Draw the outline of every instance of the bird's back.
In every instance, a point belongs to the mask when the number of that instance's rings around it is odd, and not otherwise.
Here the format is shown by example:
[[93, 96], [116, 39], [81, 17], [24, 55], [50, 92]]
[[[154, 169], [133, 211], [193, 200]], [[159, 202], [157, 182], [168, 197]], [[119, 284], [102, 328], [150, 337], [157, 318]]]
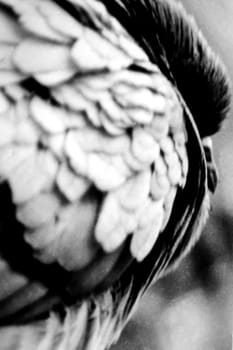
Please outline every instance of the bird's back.
[[[15, 343], [22, 350], [32, 348], [39, 350], [55, 349], [105, 349], [115, 341], [132, 312], [134, 306], [151, 282], [177, 263], [198, 237], [209, 208], [208, 189], [208, 165], [213, 159], [206, 157], [205, 149], [211, 149], [205, 138], [214, 132], [228, 107], [228, 86], [222, 66], [215, 58], [202, 37], [180, 7], [166, 2], [117, 1], [109, 2], [92, 0], [54, 1], [0, 0], [0, 18], [3, 29], [0, 33], [0, 209], [0, 319], [3, 350], [11, 349]], [[207, 100], [203, 110], [215, 113], [211, 126], [204, 120], [202, 108], [195, 107], [199, 95], [196, 84], [205, 83]], [[179, 39], [173, 46], [177, 49], [181, 46], [181, 53], [172, 56], [165, 44], [166, 35], [170, 42], [175, 41], [175, 35], [168, 31], [169, 16]], [[145, 18], [155, 26], [155, 37], [140, 25]], [[197, 54], [201, 56], [200, 65], [193, 61]], [[213, 83], [220, 84], [219, 90], [214, 92]], [[185, 28], [191, 31], [183, 38]]]

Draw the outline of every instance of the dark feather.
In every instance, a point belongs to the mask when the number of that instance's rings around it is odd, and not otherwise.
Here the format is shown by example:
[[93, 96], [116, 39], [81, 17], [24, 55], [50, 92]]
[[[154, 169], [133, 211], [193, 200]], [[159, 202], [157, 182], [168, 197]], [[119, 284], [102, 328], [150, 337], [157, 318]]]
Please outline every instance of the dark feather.
[[178, 88], [192, 114], [201, 137], [213, 134], [218, 130], [229, 109], [230, 102], [229, 83], [225, 69], [221, 62], [212, 51], [196, 25], [192, 17], [188, 15], [179, 3], [169, 0], [115, 0], [110, 2], [107, 0], [101, 0], [106, 5], [108, 9], [123, 25], [143, 48], [146, 51], [152, 62], [157, 63], [161, 70]]
[[192, 160], [189, 165], [188, 177], [185, 187], [178, 192], [169, 221], [164, 231], [159, 237], [152, 251], [146, 259], [139, 265], [136, 261], [120, 280], [122, 294], [128, 290], [126, 289], [131, 289], [130, 297], [126, 306], [126, 315], [130, 310], [136, 301], [152, 282], [171, 269], [175, 267], [188, 252], [199, 237], [204, 223], [208, 215], [208, 208], [207, 167], [204, 153], [198, 133], [192, 118], [186, 109], [186, 124], [189, 137], [187, 148]]

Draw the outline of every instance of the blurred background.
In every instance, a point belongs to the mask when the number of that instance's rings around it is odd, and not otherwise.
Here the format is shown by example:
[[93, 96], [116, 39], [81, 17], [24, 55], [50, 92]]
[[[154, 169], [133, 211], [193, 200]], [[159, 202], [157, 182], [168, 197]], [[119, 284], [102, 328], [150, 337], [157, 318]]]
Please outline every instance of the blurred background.
[[[214, 138], [214, 149], [220, 177], [220, 182], [212, 202], [212, 215], [206, 226], [201, 239], [192, 252], [183, 262], [177, 270], [161, 280], [146, 293], [135, 316], [126, 328], [119, 342], [113, 349], [118, 350], [204, 350], [232, 350], [233, 318], [233, 188], [233, 109], [220, 134]], [[182, 1], [188, 12], [194, 16], [200, 28], [215, 51], [222, 59], [227, 67], [230, 78], [233, 82], [233, 0], [184, 0]]]

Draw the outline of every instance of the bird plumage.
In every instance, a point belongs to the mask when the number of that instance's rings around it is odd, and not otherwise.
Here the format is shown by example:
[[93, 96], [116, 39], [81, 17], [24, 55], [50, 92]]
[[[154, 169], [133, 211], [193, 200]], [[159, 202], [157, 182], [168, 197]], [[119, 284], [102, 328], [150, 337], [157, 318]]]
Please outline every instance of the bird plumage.
[[42, 1], [0, 0], [0, 17], [3, 29], [0, 34], [0, 153], [1, 195], [0, 282], [3, 287], [0, 292], [0, 336], [7, 339], [3, 349], [10, 349], [15, 344], [20, 349], [105, 349], [115, 342], [141, 296], [152, 282], [177, 265], [198, 238], [209, 211], [209, 191], [213, 191], [215, 186], [211, 146], [208, 137], [217, 130], [229, 107], [229, 89], [225, 71], [221, 63], [215, 56], [192, 21], [180, 6], [169, 1], [46, 0]]

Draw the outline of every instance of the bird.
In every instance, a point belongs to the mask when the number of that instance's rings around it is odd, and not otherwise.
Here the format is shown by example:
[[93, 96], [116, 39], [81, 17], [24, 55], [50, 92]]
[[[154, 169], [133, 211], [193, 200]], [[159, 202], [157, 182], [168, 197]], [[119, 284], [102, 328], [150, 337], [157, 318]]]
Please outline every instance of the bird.
[[211, 136], [219, 130], [230, 108], [230, 85], [226, 68], [207, 42], [194, 20], [178, 1], [162, 0], [0, 0], [0, 283], [0, 331], [1, 349], [34, 350], [108, 350], [117, 340], [147, 289], [160, 278], [176, 267], [197, 241], [210, 212], [210, 198], [217, 185], [217, 171], [213, 156]]

